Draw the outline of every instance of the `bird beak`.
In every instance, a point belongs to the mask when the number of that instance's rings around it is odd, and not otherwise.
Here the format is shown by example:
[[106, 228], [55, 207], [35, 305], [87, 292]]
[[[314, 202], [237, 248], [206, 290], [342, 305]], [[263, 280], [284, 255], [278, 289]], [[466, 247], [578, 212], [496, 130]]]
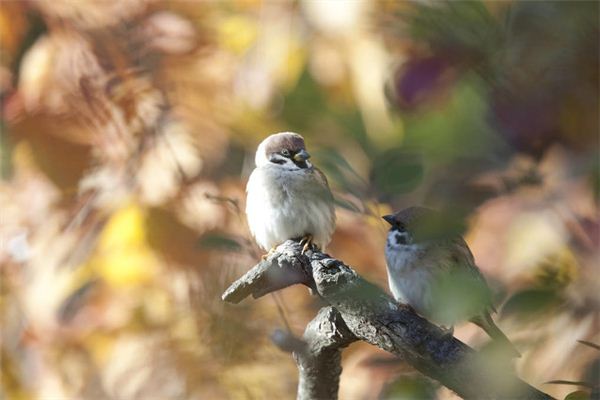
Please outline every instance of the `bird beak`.
[[394, 216], [392, 215], [386, 215], [381, 217], [391, 225], [394, 225]]
[[310, 154], [306, 151], [303, 149], [302, 149], [293, 156], [294, 161], [301, 162], [305, 161], [310, 158]]

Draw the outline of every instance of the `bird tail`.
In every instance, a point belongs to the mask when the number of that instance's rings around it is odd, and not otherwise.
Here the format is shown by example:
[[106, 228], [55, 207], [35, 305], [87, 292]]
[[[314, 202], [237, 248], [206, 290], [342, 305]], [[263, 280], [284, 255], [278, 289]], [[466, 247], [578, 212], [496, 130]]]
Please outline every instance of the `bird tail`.
[[495, 341], [502, 346], [510, 350], [512, 354], [516, 357], [521, 357], [520, 353], [504, 333], [500, 329], [495, 323], [488, 312], [483, 315], [475, 318], [471, 321], [479, 326]]

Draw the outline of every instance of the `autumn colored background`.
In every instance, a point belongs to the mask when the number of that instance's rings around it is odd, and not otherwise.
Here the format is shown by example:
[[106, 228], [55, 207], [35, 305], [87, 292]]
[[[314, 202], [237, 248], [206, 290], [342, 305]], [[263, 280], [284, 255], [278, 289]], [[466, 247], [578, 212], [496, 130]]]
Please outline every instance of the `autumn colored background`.
[[[328, 252], [352, 266], [367, 279], [387, 289], [383, 252], [386, 230], [381, 214], [420, 203], [449, 211], [498, 297], [498, 323], [524, 355], [515, 364], [522, 379], [559, 398], [587, 387], [544, 383], [553, 380], [583, 381], [598, 386], [600, 352], [578, 340], [600, 343], [599, 213], [598, 110], [598, 2], [216, 1], [212, 2], [132, 0], [113, 1], [25, 0], [0, 2], [0, 87], [2, 99], [0, 208], [1, 399], [281, 399], [294, 397], [298, 372], [291, 356], [277, 349], [268, 338], [275, 329], [287, 326], [298, 336], [321, 305], [304, 287], [292, 287], [277, 294], [231, 307], [219, 299], [226, 286], [257, 262], [261, 254], [249, 235], [244, 213], [245, 183], [253, 165], [255, 147], [267, 134], [287, 130], [302, 133], [317, 165], [325, 172], [336, 195], [338, 225]], [[453, 394], [367, 344], [359, 343], [344, 352], [340, 399], [411, 398], [455, 398]], [[484, 348], [489, 338], [469, 324], [457, 327], [455, 334], [473, 347]]]

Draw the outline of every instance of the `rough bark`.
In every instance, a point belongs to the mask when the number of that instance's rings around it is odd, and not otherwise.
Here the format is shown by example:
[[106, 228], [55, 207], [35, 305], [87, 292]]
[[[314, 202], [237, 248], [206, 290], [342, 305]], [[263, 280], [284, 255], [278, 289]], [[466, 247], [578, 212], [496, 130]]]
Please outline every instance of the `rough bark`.
[[[303, 338], [306, 344], [294, 352], [300, 373], [298, 397], [302, 399], [336, 398], [341, 370], [341, 349], [355, 340], [363, 340], [399, 356], [425, 375], [435, 379], [464, 398], [531, 399], [547, 399], [552, 398], [517, 378], [512, 371], [509, 362], [490, 362], [467, 346], [418, 315], [408, 306], [397, 303], [381, 289], [360, 277], [353, 269], [321, 252], [311, 251], [302, 254], [300, 245], [294, 241], [287, 241], [278, 247], [275, 252], [258, 264], [230, 286], [222, 296], [223, 300], [236, 304], [251, 294], [255, 299], [298, 282], [314, 289], [331, 307], [323, 308], [307, 327]], [[283, 341], [278, 344], [284, 348]]]
[[293, 352], [294, 358], [298, 366], [299, 372], [298, 399], [302, 400], [317, 399], [336, 399], [341, 371], [341, 353], [342, 349], [358, 339], [349, 331], [338, 311], [332, 307], [323, 307], [312, 321], [307, 325], [302, 340], [295, 338], [291, 333], [279, 331], [273, 337], [274, 342], [283, 350]]

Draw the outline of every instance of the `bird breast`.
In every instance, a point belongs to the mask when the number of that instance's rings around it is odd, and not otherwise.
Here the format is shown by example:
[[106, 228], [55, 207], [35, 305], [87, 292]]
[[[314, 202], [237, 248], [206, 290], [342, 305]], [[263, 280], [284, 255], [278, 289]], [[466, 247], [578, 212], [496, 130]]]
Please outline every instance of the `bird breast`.
[[327, 187], [320, 183], [313, 168], [290, 170], [276, 166], [267, 165], [263, 167], [256, 168], [251, 175], [247, 187], [247, 198], [246, 211], [249, 227], [259, 246], [267, 250], [289, 239], [311, 234], [316, 244], [323, 248], [328, 243], [333, 232], [335, 217], [330, 193]]
[[423, 246], [418, 244], [402, 245], [393, 245], [388, 244], [385, 251], [386, 255], [388, 278], [390, 289], [396, 300], [404, 303], [408, 303], [422, 315], [427, 315], [431, 305], [431, 286], [434, 280], [434, 271], [425, 264], [426, 260], [426, 250]]

